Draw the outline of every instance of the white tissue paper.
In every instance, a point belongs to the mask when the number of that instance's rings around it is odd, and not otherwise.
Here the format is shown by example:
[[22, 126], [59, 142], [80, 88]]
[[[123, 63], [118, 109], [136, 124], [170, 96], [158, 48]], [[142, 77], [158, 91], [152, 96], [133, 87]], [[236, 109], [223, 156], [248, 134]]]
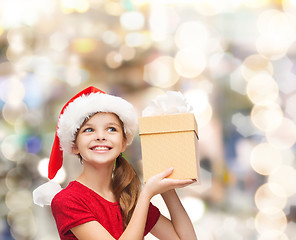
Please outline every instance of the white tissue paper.
[[57, 183], [53, 181], [49, 181], [36, 188], [33, 192], [33, 202], [37, 205], [41, 206], [42, 207], [45, 205], [51, 205], [51, 202], [55, 195], [62, 190], [62, 187]]
[[156, 97], [142, 112], [142, 116], [145, 117], [163, 115], [175, 114], [192, 112], [193, 110], [192, 106], [189, 105], [186, 99], [181, 92], [171, 91], [167, 91], [166, 94]]

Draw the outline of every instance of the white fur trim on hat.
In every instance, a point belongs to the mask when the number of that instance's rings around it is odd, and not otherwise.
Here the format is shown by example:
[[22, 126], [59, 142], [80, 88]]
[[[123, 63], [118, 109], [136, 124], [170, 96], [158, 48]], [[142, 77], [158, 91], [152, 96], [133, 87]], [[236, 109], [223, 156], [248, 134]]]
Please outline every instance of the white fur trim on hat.
[[77, 98], [67, 106], [63, 113], [59, 119], [57, 132], [60, 142], [61, 149], [69, 153], [72, 153], [72, 147], [74, 143], [77, 130], [79, 130], [85, 119], [95, 113], [100, 112], [108, 112], [115, 113], [123, 123], [128, 145], [132, 142], [135, 133], [136, 133], [138, 125], [138, 119], [137, 114], [133, 106], [128, 102], [122, 98], [115, 96], [102, 93], [91, 93], [88, 95], [83, 95]]

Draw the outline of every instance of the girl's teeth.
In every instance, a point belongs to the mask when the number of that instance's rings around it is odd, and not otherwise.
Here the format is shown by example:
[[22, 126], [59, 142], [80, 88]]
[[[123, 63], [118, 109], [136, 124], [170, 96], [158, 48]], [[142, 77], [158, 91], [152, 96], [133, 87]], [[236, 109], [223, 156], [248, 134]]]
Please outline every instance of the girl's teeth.
[[106, 147], [95, 147], [94, 150], [108, 150], [108, 148]]

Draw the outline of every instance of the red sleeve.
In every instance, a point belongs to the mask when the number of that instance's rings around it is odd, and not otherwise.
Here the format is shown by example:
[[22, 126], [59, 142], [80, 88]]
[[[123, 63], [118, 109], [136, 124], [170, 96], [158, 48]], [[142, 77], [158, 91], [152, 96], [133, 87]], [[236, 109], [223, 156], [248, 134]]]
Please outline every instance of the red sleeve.
[[72, 228], [81, 224], [91, 221], [96, 220], [94, 216], [87, 206], [79, 199], [70, 195], [62, 194], [58, 193], [53, 199], [51, 205], [51, 209], [54, 216], [60, 237], [70, 234], [69, 231]]
[[148, 213], [147, 220], [144, 233], [145, 236], [149, 233], [154, 226], [158, 220], [160, 216], [160, 212], [158, 208], [153, 205], [151, 202], [149, 208]]

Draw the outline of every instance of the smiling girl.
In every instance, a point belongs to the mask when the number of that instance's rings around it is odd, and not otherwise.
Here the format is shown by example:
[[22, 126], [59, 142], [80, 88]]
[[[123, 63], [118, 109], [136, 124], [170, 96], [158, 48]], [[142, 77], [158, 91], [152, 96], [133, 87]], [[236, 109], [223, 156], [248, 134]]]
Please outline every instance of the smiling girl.
[[[52, 212], [56, 222], [61, 240], [72, 239], [90, 240], [97, 239], [117, 239], [140, 240], [150, 232], [159, 239], [181, 239], [192, 240], [197, 239], [192, 224], [181, 203], [175, 191], [176, 188], [184, 187], [196, 181], [191, 179], [179, 180], [167, 178], [173, 171], [172, 167], [151, 178], [142, 186], [138, 177], [131, 165], [123, 158], [121, 154], [132, 141], [137, 129], [137, 115], [132, 105], [123, 99], [115, 96], [109, 95], [93, 87], [89, 87], [76, 95], [65, 105], [61, 112], [49, 164], [49, 179], [53, 178], [62, 165], [64, 151], [77, 155], [83, 164], [83, 171], [77, 179], [69, 183], [67, 187], [56, 194], [51, 203]], [[164, 217], [155, 206], [150, 203], [151, 198], [157, 194], [161, 194], [169, 210], [171, 219]]]

